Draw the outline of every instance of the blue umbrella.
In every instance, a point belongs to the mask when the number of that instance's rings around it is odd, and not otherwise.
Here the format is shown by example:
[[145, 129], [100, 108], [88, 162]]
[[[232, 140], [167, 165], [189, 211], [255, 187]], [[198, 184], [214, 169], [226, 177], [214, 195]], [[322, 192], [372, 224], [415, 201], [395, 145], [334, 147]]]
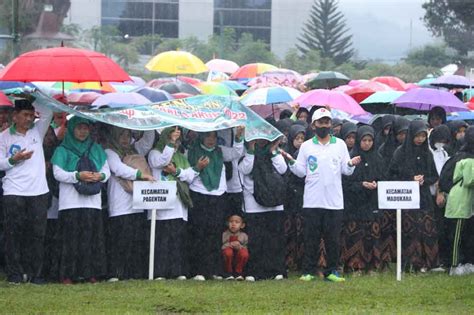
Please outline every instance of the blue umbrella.
[[229, 80], [225, 81], [220, 82], [223, 84], [224, 84], [235, 91], [243, 90], [247, 90], [248, 88], [249, 87], [237, 81]]
[[474, 120], [474, 112], [470, 111], [466, 111], [468, 112], [454, 112], [450, 114], [447, 118], [448, 121], [459, 120]]
[[172, 95], [165, 91], [164, 90], [156, 89], [148, 87], [143, 87], [132, 91], [142, 95], [147, 98], [152, 102], [160, 102], [169, 100], [174, 99]]
[[28, 87], [32, 88], [36, 88], [36, 86], [31, 83], [27, 83], [18, 81], [0, 81], [0, 90], [4, 90], [18, 88]]

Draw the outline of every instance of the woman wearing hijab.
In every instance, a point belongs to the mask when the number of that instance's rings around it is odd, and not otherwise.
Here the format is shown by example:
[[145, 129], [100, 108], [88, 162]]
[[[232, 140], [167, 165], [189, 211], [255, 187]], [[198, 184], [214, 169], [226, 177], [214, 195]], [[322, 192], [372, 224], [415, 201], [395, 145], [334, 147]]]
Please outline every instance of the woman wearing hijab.
[[382, 117], [382, 127], [377, 133], [375, 137], [374, 143], [375, 149], [379, 150], [378, 149], [386, 140], [389, 134], [395, 120], [395, 116], [390, 114], [389, 114]]
[[280, 145], [284, 150], [286, 150], [288, 143], [289, 132], [290, 128], [294, 122], [290, 119], [283, 119], [276, 122], [275, 127], [285, 136]]
[[232, 148], [223, 146], [217, 144], [217, 133], [213, 131], [199, 134], [199, 138], [188, 151], [188, 159], [191, 165], [196, 165], [200, 161], [204, 160], [209, 163], [190, 184], [191, 195], [193, 206], [189, 214], [190, 248], [189, 252], [190, 262], [190, 274], [194, 275], [194, 279], [200, 281], [210, 278], [221, 279], [222, 264], [221, 259], [221, 238], [225, 221], [226, 198], [225, 193], [227, 189], [224, 162], [229, 162], [235, 159], [239, 159], [243, 150], [243, 127], [238, 127], [235, 134], [234, 144]]
[[[242, 184], [243, 184], [244, 208], [247, 223], [246, 227], [249, 240], [249, 250], [251, 257], [246, 280], [251, 281], [267, 279], [281, 280], [286, 276], [285, 257], [284, 212], [283, 201], [277, 201], [275, 206], [262, 205], [257, 202], [257, 178], [262, 175], [257, 173], [263, 169], [272, 169], [274, 176], [281, 176], [280, 184], [283, 184], [283, 176], [287, 170], [287, 164], [278, 149], [279, 141], [277, 140], [271, 143], [263, 139], [251, 141], [248, 145], [248, 149], [243, 159], [239, 164], [239, 168]], [[272, 184], [276, 183], [275, 179]]]
[[345, 221], [342, 240], [342, 259], [346, 270], [358, 273], [365, 272], [373, 272], [379, 268], [381, 264], [381, 260], [379, 244], [380, 236], [380, 218], [381, 213], [378, 209], [378, 202], [377, 187], [378, 181], [383, 180], [383, 162], [374, 145], [374, 129], [370, 126], [360, 126], [357, 132], [356, 143], [350, 157], [361, 156], [361, 162], [352, 175], [344, 177], [344, 190], [345, 204], [344, 215]]
[[[430, 187], [431, 193], [435, 202], [434, 205], [434, 209], [435, 219], [438, 231], [439, 247], [440, 267], [450, 265], [450, 254], [449, 250], [450, 246], [447, 241], [445, 233], [447, 228], [446, 224], [446, 220], [444, 217], [444, 202], [445, 202], [443, 194], [439, 190], [439, 186], [437, 182], [436, 184]], [[443, 167], [449, 158], [449, 156], [445, 149], [446, 146], [450, 144], [451, 138], [449, 127], [444, 124], [440, 124], [431, 131], [429, 138], [430, 149], [432, 153], [438, 175], [440, 175]], [[444, 271], [444, 267], [443, 269], [436, 269], [436, 271]]]
[[[302, 230], [302, 222], [301, 209], [303, 204], [304, 182], [304, 178], [301, 178], [295, 175], [291, 172], [287, 172], [286, 176], [287, 188], [287, 194], [286, 201], [284, 205], [285, 213], [285, 223], [284, 223], [287, 247], [286, 258], [286, 264], [288, 269], [299, 270], [301, 267], [303, 247]], [[289, 134], [287, 150], [286, 152], [296, 158], [301, 145], [305, 140], [306, 127], [298, 124], [294, 124], [290, 129]]]
[[144, 209], [133, 209], [133, 192], [126, 190], [122, 184], [124, 181], [147, 180], [155, 180], [152, 176], [124, 163], [125, 156], [138, 155], [145, 156], [153, 145], [155, 131], [147, 131], [141, 139], [133, 144], [131, 130], [121, 128], [110, 125], [107, 130], [108, 135], [106, 148], [107, 160], [112, 174], [109, 180], [107, 189], [109, 218], [107, 227], [109, 240], [108, 245], [108, 277], [110, 282], [128, 279], [139, 279], [145, 277], [147, 252], [146, 221]]
[[356, 124], [355, 124], [351, 122], [345, 122], [342, 126], [340, 134], [340, 138], [345, 142], [349, 152], [351, 151], [354, 146], [356, 138], [357, 128]]
[[[181, 130], [177, 127], [170, 127], [163, 130], [157, 143], [154, 149], [150, 151], [148, 159], [155, 179], [161, 181], [175, 181], [178, 189], [178, 196], [174, 209], [157, 211], [156, 221], [155, 254], [155, 267], [154, 271], [156, 279], [174, 279], [185, 280], [188, 273], [187, 258], [187, 231], [188, 211], [193, 205], [189, 189], [189, 185], [206, 165], [205, 161], [199, 161], [192, 167], [182, 152], [180, 152], [181, 136]], [[193, 246], [201, 247], [194, 242], [191, 242]], [[198, 260], [202, 257], [193, 257]]]
[[405, 267], [415, 271], [425, 272], [429, 269], [438, 265], [438, 242], [436, 225], [434, 221], [434, 211], [433, 200], [430, 191], [430, 186], [437, 182], [438, 176], [432, 154], [429, 149], [428, 140], [428, 128], [425, 122], [420, 120], [415, 120], [410, 122], [408, 133], [404, 142], [395, 152], [389, 167], [389, 172], [391, 180], [408, 181], [417, 181], [420, 186], [420, 209], [416, 210], [404, 210], [402, 218], [403, 252], [402, 256], [404, 261]]
[[332, 123], [332, 128], [331, 128], [333, 136], [338, 137], [339, 139], [341, 130], [343, 124], [343, 120], [342, 120], [338, 118], [333, 118]]
[[451, 140], [450, 144], [446, 147], [446, 150], [450, 156], [452, 156], [458, 152], [462, 146], [464, 142], [464, 138], [465, 132], [469, 125], [463, 120], [453, 120], [455, 121], [451, 121], [447, 124], [450, 129], [451, 133]]
[[[101, 192], [91, 195], [80, 194], [73, 184], [80, 182], [87, 183], [106, 182], [110, 175], [106, 154], [100, 145], [92, 141], [89, 135], [91, 124], [89, 120], [75, 116], [69, 120], [65, 137], [60, 146], [56, 149], [51, 161], [55, 178], [59, 183], [59, 225], [61, 242], [60, 279], [65, 284], [70, 284], [74, 281], [85, 279], [92, 283], [96, 282], [97, 278], [106, 274], [105, 253], [101, 208]], [[83, 155], [87, 156], [97, 171], [76, 171], [76, 166]]]

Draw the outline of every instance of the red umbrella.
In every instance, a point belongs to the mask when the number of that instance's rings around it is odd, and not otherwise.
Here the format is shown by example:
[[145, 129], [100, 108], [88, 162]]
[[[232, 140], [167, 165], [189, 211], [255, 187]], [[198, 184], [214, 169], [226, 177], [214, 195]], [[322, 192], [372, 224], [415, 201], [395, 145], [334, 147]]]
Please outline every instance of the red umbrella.
[[236, 72], [235, 72], [231, 75], [230, 79], [249, 78], [253, 78], [267, 71], [273, 70], [277, 70], [278, 68], [272, 65], [264, 63], [252, 63], [241, 66]]
[[193, 94], [185, 93], [175, 93], [171, 95], [176, 99], [180, 99], [189, 97], [194, 96]]
[[21, 55], [6, 66], [0, 74], [0, 81], [21, 81], [25, 82], [38, 81], [55, 81], [78, 82], [92, 81], [107, 82], [114, 81], [118, 82], [131, 80], [127, 73], [117, 64], [111, 59], [100, 53], [92, 51], [74, 48], [59, 47], [32, 51]]
[[374, 77], [369, 81], [373, 81], [381, 83], [387, 85], [393, 89], [397, 91], [406, 91], [406, 89], [405, 82], [398, 78], [393, 76], [382, 76], [378, 77]]
[[9, 107], [13, 107], [13, 105], [12, 103], [6, 95], [1, 91], [0, 92], [0, 107], [2, 108]]
[[366, 99], [368, 97], [376, 92], [385, 91], [392, 91], [393, 89], [388, 86], [384, 84], [373, 81], [369, 81], [369, 82], [359, 85], [345, 91], [344, 92], [349, 95], [353, 98], [359, 103]]

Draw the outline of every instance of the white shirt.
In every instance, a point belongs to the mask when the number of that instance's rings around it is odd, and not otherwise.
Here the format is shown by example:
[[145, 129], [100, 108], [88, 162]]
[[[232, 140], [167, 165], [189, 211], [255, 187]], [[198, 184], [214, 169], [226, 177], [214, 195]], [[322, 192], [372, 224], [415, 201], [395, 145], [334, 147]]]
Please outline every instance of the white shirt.
[[335, 210], [342, 210], [344, 206], [341, 175], [351, 175], [356, 167], [347, 165], [350, 159], [346, 144], [341, 139], [331, 136], [330, 141], [326, 144], [322, 144], [318, 142], [317, 137], [307, 140], [301, 145], [296, 162], [292, 166], [290, 162], [290, 170], [298, 177], [306, 177], [305, 182], [303, 208], [319, 208]]
[[[171, 162], [175, 149], [167, 145], [166, 145], [162, 152], [154, 149], [150, 151], [148, 158], [149, 164], [152, 169], [153, 175], [156, 180], [164, 181], [168, 181], [168, 178], [162, 174], [163, 168]], [[174, 209], [164, 210], [157, 210], [156, 220], [161, 220], [182, 219], [187, 222], [188, 216], [188, 209], [178, 197]], [[182, 181], [190, 184], [199, 174], [190, 167], [185, 169], [181, 169], [178, 178]], [[151, 210], [148, 213], [148, 219], [151, 219]]]
[[[101, 209], [101, 193], [93, 195], [83, 195], [78, 193], [73, 184], [79, 182], [76, 178], [76, 171], [69, 172], [64, 170], [57, 165], [53, 165], [53, 173], [55, 178], [59, 183], [59, 211], [70, 209], [83, 208]], [[105, 174], [105, 179], [101, 182], [104, 183], [110, 178], [110, 171], [107, 160], [99, 172]]]
[[[433, 150], [430, 145], [430, 149], [432, 153], [438, 175], [440, 175], [443, 167], [446, 162], [449, 158], [449, 157], [448, 153], [443, 149], [445, 148], [440, 148]], [[433, 196], [437, 195], [436, 194], [436, 187], [434, 184], [430, 186], [430, 191]]]
[[[43, 140], [48, 128], [53, 115], [51, 110], [40, 105], [36, 105], [35, 109], [40, 114], [40, 118], [35, 123], [33, 127], [24, 134], [19, 133], [12, 127], [5, 130], [0, 134], [0, 170], [5, 171], [5, 175], [2, 180], [3, 184], [4, 195], [35, 196], [45, 194], [49, 192], [46, 177], [45, 161], [43, 149]], [[19, 162], [14, 165], [10, 164], [8, 160], [17, 152], [23, 149], [27, 151], [34, 151], [30, 159]]]
[[[133, 209], [133, 194], [126, 192], [120, 184], [118, 178], [122, 178], [128, 180], [136, 180], [137, 170], [123, 163], [119, 155], [114, 151], [110, 149], [106, 149], [105, 151], [107, 155], [107, 161], [111, 172], [111, 176], [108, 182], [108, 191], [107, 189], [109, 208], [109, 217], [112, 217], [136, 213], [143, 213], [144, 209]], [[155, 132], [154, 130], [150, 131], [146, 131], [141, 139], [133, 144], [138, 154], [145, 156], [149, 151], [153, 145]]]
[[[274, 207], [266, 207], [262, 206], [256, 202], [253, 195], [254, 191], [254, 182], [250, 175], [253, 169], [255, 154], [246, 153], [243, 160], [240, 163], [238, 168], [240, 177], [244, 188], [243, 193], [244, 198], [243, 211], [247, 213], [260, 213], [272, 211], [284, 211], [283, 205], [279, 205]], [[278, 173], [282, 175], [287, 171], [287, 165], [284, 159], [280, 153], [271, 159], [273, 165]]]
[[[206, 195], [210, 195], [219, 196], [223, 194], [227, 191], [227, 183], [225, 175], [225, 165], [223, 165], [221, 175], [219, 186], [217, 189], [210, 191], [209, 192], [198, 175], [191, 184], [190, 189], [196, 192]], [[237, 160], [241, 157], [243, 150], [243, 141], [238, 142], [234, 141], [234, 146], [231, 148], [223, 146], [218, 146], [221, 148], [223, 156], [223, 161], [226, 162]]]

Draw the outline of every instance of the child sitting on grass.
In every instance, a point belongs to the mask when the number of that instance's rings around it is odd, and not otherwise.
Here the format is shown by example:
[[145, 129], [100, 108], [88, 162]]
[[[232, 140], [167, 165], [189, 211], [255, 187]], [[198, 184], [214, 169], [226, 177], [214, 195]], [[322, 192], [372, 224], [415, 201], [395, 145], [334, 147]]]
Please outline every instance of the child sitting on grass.
[[235, 214], [228, 217], [228, 228], [222, 235], [222, 253], [224, 260], [224, 269], [228, 276], [225, 280], [244, 280], [243, 275], [243, 270], [249, 258], [248, 248], [247, 250], [248, 237], [246, 233], [241, 230], [246, 227], [243, 218], [239, 215]]

